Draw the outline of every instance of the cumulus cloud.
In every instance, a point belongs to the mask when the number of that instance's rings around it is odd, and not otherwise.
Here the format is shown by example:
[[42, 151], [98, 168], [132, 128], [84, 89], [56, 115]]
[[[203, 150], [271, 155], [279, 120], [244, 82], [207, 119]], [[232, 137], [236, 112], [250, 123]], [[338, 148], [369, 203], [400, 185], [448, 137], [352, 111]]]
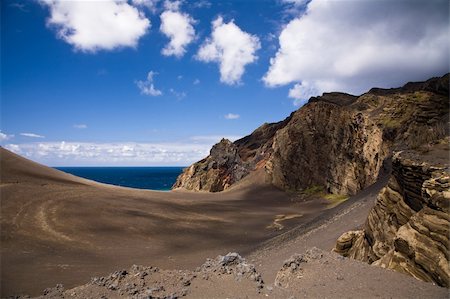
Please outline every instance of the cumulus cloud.
[[74, 46], [75, 49], [87, 52], [95, 52], [99, 50], [111, 50], [120, 47], [136, 47], [139, 39], [147, 32], [150, 27], [150, 21], [136, 8], [125, 1], [117, 0], [89, 1], [70, 1], [48, 0], [40, 0], [40, 2], [48, 6], [50, 10], [50, 16], [47, 20], [47, 25], [56, 29], [57, 36], [66, 42]]
[[204, 62], [215, 62], [219, 64], [221, 78], [221, 82], [231, 85], [239, 83], [242, 76], [245, 70], [245, 66], [256, 61], [257, 57], [255, 53], [260, 47], [260, 42], [258, 37], [243, 31], [235, 24], [233, 20], [228, 23], [224, 23], [221, 16], [212, 22], [212, 33], [210, 38], [207, 38], [200, 48], [195, 58]]
[[195, 31], [193, 25], [195, 22], [195, 20], [187, 14], [172, 10], [167, 10], [162, 13], [160, 17], [161, 21], [160, 30], [164, 35], [170, 39], [169, 43], [163, 48], [161, 53], [166, 56], [171, 56], [180, 57], [185, 54], [187, 45], [191, 43], [195, 37]]
[[170, 93], [174, 95], [177, 99], [177, 100], [181, 100], [187, 96], [187, 93], [182, 91], [181, 92], [177, 91], [172, 88], [168, 91], [170, 91]]
[[135, 82], [141, 92], [141, 94], [152, 96], [158, 96], [163, 95], [161, 91], [155, 88], [153, 81], [153, 76], [157, 74], [156, 72], [150, 71], [149, 71], [147, 75], [147, 79], [143, 81], [142, 80], [138, 80]]
[[289, 90], [289, 94], [288, 95], [289, 97], [294, 99], [294, 105], [296, 106], [300, 106], [305, 104], [309, 98], [318, 94], [318, 92], [316, 88], [307, 82], [305, 80], [304, 82], [293, 85], [295, 86]]
[[164, 2], [164, 6], [165, 10], [178, 11], [180, 8], [183, 2], [184, 1], [178, 0], [165, 0]]
[[421, 80], [448, 72], [449, 58], [449, 49], [448, 2], [444, 0], [428, 1], [323, 1], [313, 0], [308, 5], [306, 13], [288, 23], [279, 36], [279, 49], [275, 57], [271, 59], [270, 67], [263, 79], [266, 85], [271, 87], [294, 83], [299, 83], [290, 90], [290, 97], [303, 100], [312, 95], [328, 91], [341, 91], [358, 94], [374, 86], [383, 87], [399, 86], [408, 81]]
[[[306, 5], [310, 0], [281, 0], [281, 3], [284, 4], [290, 5], [294, 7], [294, 8], [298, 8]], [[297, 10], [296, 10], [297, 12], [299, 11]]]
[[201, 82], [198, 78], [194, 80], [193, 83], [195, 85], [201, 84], [199, 83]]
[[26, 5], [22, 3], [18, 3], [14, 2], [10, 4], [9, 5], [9, 6], [17, 9], [22, 11], [23, 12], [30, 12], [26, 9]]
[[32, 133], [20, 133], [21, 136], [29, 137], [34, 138], [44, 138], [46, 137], [38, 134]]
[[198, 0], [191, 4], [195, 8], [210, 8], [212, 4], [208, 1], [204, 0]]
[[87, 127], [87, 125], [85, 124], [74, 124], [73, 127], [77, 129], [86, 129]]
[[228, 120], [232, 120], [240, 118], [240, 115], [239, 114], [229, 113], [225, 115], [224, 118]]
[[9, 140], [15, 136], [13, 135], [9, 135], [4, 133], [0, 131], [0, 142]]
[[135, 6], [141, 7], [145, 7], [151, 11], [152, 13], [156, 12], [157, 4], [160, 1], [158, 0], [132, 0], [132, 4]]
[[16, 144], [6, 144], [5, 148], [30, 159], [47, 165], [58, 166], [91, 166], [95, 165], [100, 166], [104, 165], [109, 166], [113, 165], [120, 166], [137, 166], [148, 165], [155, 166], [159, 165], [164, 166], [187, 166], [207, 156], [212, 145], [220, 140], [220, 136], [202, 136], [205, 138], [199, 137], [194, 137], [183, 142], [163, 143], [141, 143], [129, 142], [107, 143], [69, 142], [47, 142]]

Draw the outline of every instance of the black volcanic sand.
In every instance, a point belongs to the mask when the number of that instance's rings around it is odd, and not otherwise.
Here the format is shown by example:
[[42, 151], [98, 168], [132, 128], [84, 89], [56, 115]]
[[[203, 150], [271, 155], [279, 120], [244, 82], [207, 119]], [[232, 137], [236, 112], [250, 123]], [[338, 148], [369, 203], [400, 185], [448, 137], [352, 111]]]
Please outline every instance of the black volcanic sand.
[[[326, 201], [320, 199], [304, 201], [294, 194], [287, 194], [264, 184], [261, 172], [249, 177], [232, 190], [218, 193], [157, 192], [110, 186], [75, 177], [34, 163], [1, 149], [1, 296], [24, 294], [41, 295], [45, 288], [63, 284], [66, 291], [60, 287], [46, 291], [46, 298], [97, 298], [104, 296], [111, 298], [127, 298], [137, 294], [161, 296], [184, 295], [188, 298], [291, 298], [324, 298], [447, 298], [449, 290], [416, 280], [412, 277], [343, 258], [329, 252], [341, 233], [362, 226], [379, 190], [387, 181], [383, 178], [376, 184], [331, 210]], [[237, 251], [261, 274], [261, 282], [246, 265], [219, 265], [215, 262], [205, 262], [206, 258]], [[294, 270], [282, 268], [284, 261], [294, 254], [303, 253], [313, 245], [319, 248]], [[274, 279], [282, 273], [282, 286], [276, 284]], [[242, 268], [248, 273], [241, 277]], [[91, 278], [104, 276], [91, 282]], [[132, 264], [145, 265], [138, 268]], [[188, 269], [182, 271], [169, 269]]]
[[[208, 257], [212, 257], [231, 251], [247, 252], [255, 245], [305, 221], [309, 221], [327, 207], [327, 203], [323, 201], [294, 202], [288, 194], [263, 184], [258, 176], [248, 179], [233, 190], [214, 194], [206, 193], [160, 192], [118, 187], [97, 183], [60, 172], [27, 160], [2, 149], [1, 156], [1, 295], [25, 294], [36, 295], [41, 293], [44, 288], [61, 283], [67, 288], [88, 282], [91, 277], [105, 275], [121, 268], [127, 268], [133, 264], [150, 265], [170, 269], [188, 269], [198, 266]], [[285, 229], [268, 228], [278, 215], [293, 215], [298, 216], [283, 222]]]

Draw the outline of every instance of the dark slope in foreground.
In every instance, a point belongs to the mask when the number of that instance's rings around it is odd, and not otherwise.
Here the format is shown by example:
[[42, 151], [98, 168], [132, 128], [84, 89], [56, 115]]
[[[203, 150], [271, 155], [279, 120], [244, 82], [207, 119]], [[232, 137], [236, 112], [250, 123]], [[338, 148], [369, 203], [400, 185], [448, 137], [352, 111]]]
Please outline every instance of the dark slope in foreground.
[[214, 259], [210, 259], [193, 271], [185, 270], [162, 270], [156, 267], [134, 266], [126, 270], [119, 270], [105, 277], [93, 278], [90, 283], [72, 289], [66, 290], [60, 285], [54, 288], [46, 289], [42, 298], [78, 298], [209, 298], [307, 298], [423, 298], [446, 298], [446, 290], [421, 282], [413, 282], [412, 278], [344, 258], [336, 254], [313, 247], [302, 254], [294, 255], [279, 265], [276, 270], [276, 279], [266, 282], [257, 267], [243, 258], [237, 253], [231, 253]]
[[255, 130], [252, 134], [232, 143], [224, 139], [214, 146], [209, 156], [186, 169], [179, 177], [173, 188], [217, 192], [229, 188], [254, 170], [265, 169], [267, 180], [283, 190], [298, 191], [313, 187], [320, 187], [333, 194], [354, 194], [375, 182], [380, 172], [384, 170], [384, 161], [390, 158], [392, 151], [412, 147], [441, 138], [445, 135], [449, 109], [449, 74], [439, 78], [433, 78], [425, 82], [409, 83], [400, 88], [390, 89], [375, 88], [358, 97], [342, 93], [326, 93], [319, 97], [311, 98], [309, 103], [294, 112], [284, 121], [272, 124], [266, 124]]
[[[2, 149], [2, 183], [1, 187], [2, 219], [1, 233], [2, 239], [1, 260], [2, 297], [14, 294], [40, 294], [44, 288], [62, 283], [67, 291], [61, 286], [44, 291], [45, 298], [147, 298], [165, 298], [172, 295], [189, 298], [251, 298], [330, 297], [364, 298], [376, 297], [409, 298], [422, 297], [445, 298], [447, 291], [432, 285], [414, 281], [410, 277], [376, 268], [329, 253], [338, 235], [361, 224], [383, 182], [333, 209], [327, 209], [327, 203], [316, 201], [300, 202], [249, 177], [235, 190], [218, 194], [167, 193], [144, 191], [98, 184], [83, 180], [83, 185], [74, 177], [70, 177], [19, 157]], [[286, 227], [276, 233], [268, 228], [280, 214], [291, 215], [303, 212], [303, 216], [282, 222]], [[234, 254], [204, 262], [209, 257], [235, 250], [247, 253], [248, 261]], [[297, 228], [263, 243], [270, 237], [286, 230], [296, 224]], [[300, 256], [294, 254], [305, 252], [309, 246], [317, 246], [327, 251], [313, 249]], [[265, 244], [256, 251], [249, 253], [257, 244]], [[187, 270], [160, 270], [165, 269], [191, 269]], [[141, 264], [146, 266], [130, 266], [134, 264]]]
[[[189, 298], [317, 298], [388, 298], [446, 298], [448, 290], [417, 281], [413, 278], [340, 257], [330, 252], [336, 238], [344, 231], [360, 226], [374, 200], [375, 195], [386, 182], [382, 181], [333, 209], [313, 211], [307, 202], [296, 202], [281, 208], [270, 204], [269, 198], [279, 195], [278, 191], [249, 189], [255, 197], [247, 198], [237, 191], [215, 194], [204, 194], [162, 193], [95, 185], [88, 191], [89, 184], [83, 185], [62, 183], [56, 172], [56, 181], [28, 176], [22, 184], [20, 175], [15, 177], [20, 195], [14, 198], [28, 200], [13, 217], [15, 229], [4, 228], [8, 213], [2, 210], [2, 232], [12, 232], [8, 240], [2, 240], [2, 296], [27, 293], [34, 295], [41, 293], [43, 289], [61, 283], [65, 285], [46, 289], [42, 298], [150, 298], [184, 297]], [[294, 228], [265, 242], [254, 238], [268, 230], [260, 225], [274, 217], [260, 205], [266, 206], [274, 213], [300, 211], [306, 213]], [[59, 206], [51, 206], [47, 214], [30, 200], [47, 202], [46, 196], [59, 200]], [[207, 257], [235, 250], [247, 253], [247, 261], [233, 253], [204, 262]], [[19, 160], [26, 169], [28, 161], [3, 151], [2, 163], [7, 164], [12, 161], [5, 158], [5, 154]], [[2, 184], [2, 205], [8, 202], [11, 209], [11, 196], [4, 192], [7, 185]], [[65, 201], [76, 203], [59, 218], [58, 213], [64, 210]], [[157, 222], [157, 215], [165, 220], [153, 228], [144, 218]], [[240, 185], [243, 190], [256, 182], [249, 181]], [[66, 225], [74, 221], [75, 216], [79, 222], [68, 229]], [[273, 204], [284, 205], [280, 199]], [[321, 248], [308, 250], [312, 245]], [[94, 207], [87, 202], [98, 202]], [[235, 223], [226, 225], [217, 221]], [[35, 206], [40, 212], [33, 214]], [[28, 228], [27, 220], [34, 226]], [[43, 180], [47, 189], [42, 190]], [[134, 264], [141, 264], [146, 266], [130, 266]], [[47, 167], [40, 166], [45, 173]], [[164, 269], [190, 269], [186, 270], [168, 270]], [[131, 214], [126, 219], [123, 214]], [[139, 232], [139, 227], [147, 232]], [[5, 179], [9, 174], [3, 173]], [[219, 210], [215, 212], [215, 204]]]
[[[74, 177], [27, 160], [2, 148], [0, 152], [1, 158], [1, 184], [0, 188], [1, 208], [1, 296], [25, 293], [37, 295], [46, 287], [61, 283], [69, 288], [89, 281], [92, 276], [103, 276], [117, 269], [129, 267], [133, 264], [151, 265], [167, 268], [192, 268], [201, 264], [206, 258], [230, 251], [246, 252], [256, 244], [268, 239], [293, 226], [311, 220], [330, 206], [326, 200], [302, 201], [261, 182], [257, 174], [247, 177], [236, 190], [216, 194], [197, 194], [181, 192], [157, 192], [112, 186]], [[283, 220], [278, 219], [279, 215], [297, 216]], [[275, 221], [283, 225], [274, 226]]]
[[0, 147], [0, 168], [1, 170], [0, 177], [2, 185], [9, 184], [28, 183], [41, 184], [45, 184], [50, 181], [54, 183], [75, 184], [88, 184], [90, 181], [62, 172], [53, 168], [45, 167], [39, 164], [24, 158]]

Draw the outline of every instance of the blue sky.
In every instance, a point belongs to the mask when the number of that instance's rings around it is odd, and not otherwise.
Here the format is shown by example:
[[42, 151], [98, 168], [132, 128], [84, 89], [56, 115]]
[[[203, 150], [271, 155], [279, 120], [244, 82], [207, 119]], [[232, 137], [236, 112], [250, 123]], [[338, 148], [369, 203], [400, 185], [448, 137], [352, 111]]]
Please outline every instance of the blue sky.
[[180, 1], [146, 0], [120, 1], [29, 1], [9, 0], [1, 2], [1, 145], [38, 162], [53, 166], [90, 165], [187, 165], [205, 156], [211, 145], [222, 137], [233, 139], [246, 135], [265, 122], [281, 121], [310, 97], [326, 91], [342, 91], [359, 94], [373, 86], [394, 87], [412, 80], [422, 80], [448, 72], [448, 3], [444, 1], [399, 1], [393, 4], [381, 1], [306, 1], [302, 0], [246, 1]]

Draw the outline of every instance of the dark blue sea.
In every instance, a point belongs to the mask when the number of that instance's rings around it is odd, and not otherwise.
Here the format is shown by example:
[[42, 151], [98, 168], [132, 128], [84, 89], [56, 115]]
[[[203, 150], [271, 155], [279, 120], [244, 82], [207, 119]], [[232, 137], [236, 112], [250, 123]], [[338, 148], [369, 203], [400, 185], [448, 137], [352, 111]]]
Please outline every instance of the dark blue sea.
[[184, 167], [54, 167], [57, 169], [77, 176], [104, 183], [127, 187], [165, 191], [170, 190], [176, 179], [182, 171]]

